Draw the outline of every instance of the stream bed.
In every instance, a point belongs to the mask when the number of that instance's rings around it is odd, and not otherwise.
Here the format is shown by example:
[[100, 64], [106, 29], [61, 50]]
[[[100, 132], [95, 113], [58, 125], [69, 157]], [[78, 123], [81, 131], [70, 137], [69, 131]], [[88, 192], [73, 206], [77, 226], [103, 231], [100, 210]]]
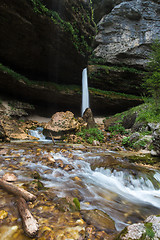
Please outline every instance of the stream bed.
[[[14, 173], [18, 178], [15, 184], [22, 187], [35, 194], [37, 197], [36, 203], [29, 203], [29, 207], [34, 215], [38, 219], [41, 231], [37, 239], [88, 239], [85, 230], [88, 226], [93, 225], [97, 231], [101, 232], [98, 236], [102, 235], [102, 231], [111, 235], [122, 230], [126, 226], [133, 223], [140, 222], [150, 215], [155, 214], [160, 214], [160, 172], [156, 170], [137, 166], [131, 163], [116, 152], [110, 152], [97, 147], [89, 147], [81, 145], [68, 145], [37, 142], [17, 143], [10, 143], [0, 144], [0, 174], [1, 178], [7, 172]], [[8, 214], [6, 218], [0, 221], [1, 226], [0, 231], [0, 240], [6, 240], [15, 239], [20, 240], [31, 239], [24, 235], [22, 230], [21, 223], [17, 210], [15, 197], [0, 189], [0, 210], [5, 210]], [[115, 223], [114, 231], [112, 226], [107, 229], [103, 223], [96, 222], [96, 218], [102, 219], [104, 213]], [[75, 211], [73, 199], [79, 199], [81, 211]], [[101, 238], [96, 237], [92, 239], [113, 239], [103, 237]], [[52, 238], [47, 236], [52, 232]], [[99, 215], [95, 216], [95, 210]]]

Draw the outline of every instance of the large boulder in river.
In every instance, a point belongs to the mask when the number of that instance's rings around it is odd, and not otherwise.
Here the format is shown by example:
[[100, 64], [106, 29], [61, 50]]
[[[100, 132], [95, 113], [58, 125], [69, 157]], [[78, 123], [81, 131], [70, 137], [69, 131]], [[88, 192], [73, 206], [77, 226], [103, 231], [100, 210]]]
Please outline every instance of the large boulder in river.
[[151, 50], [150, 46], [154, 39], [160, 39], [160, 16], [159, 18], [160, 10], [160, 2], [157, 0], [135, 0], [127, 1], [123, 0], [115, 1], [108, 0], [106, 1], [99, 1], [104, 3], [106, 2], [110, 3], [110, 13], [106, 12], [106, 13], [98, 24], [98, 33], [96, 36], [96, 40], [97, 46], [94, 51], [96, 57], [102, 58], [105, 63], [120, 64], [120, 65], [124, 64], [130, 66], [135, 66], [141, 68], [145, 67], [148, 61], [147, 59], [149, 55]]
[[77, 120], [74, 118], [74, 114], [72, 112], [68, 111], [64, 112], [58, 112], [53, 115], [51, 119], [44, 127], [44, 128], [43, 132], [46, 137], [52, 137], [56, 139], [60, 139], [61, 138], [66, 134], [68, 134], [74, 132], [79, 129], [79, 124]]

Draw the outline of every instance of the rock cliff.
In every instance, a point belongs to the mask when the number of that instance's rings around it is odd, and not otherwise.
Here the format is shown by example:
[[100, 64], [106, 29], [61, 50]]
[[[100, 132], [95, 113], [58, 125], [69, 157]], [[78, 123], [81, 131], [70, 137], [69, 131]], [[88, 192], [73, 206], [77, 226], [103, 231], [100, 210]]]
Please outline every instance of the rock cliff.
[[151, 45], [154, 40], [160, 38], [160, 0], [154, 0], [149, 1], [145, 0], [93, 0], [95, 15], [95, 19], [97, 23], [97, 33], [95, 39], [95, 48], [89, 62], [89, 78], [90, 86], [105, 90], [109, 90], [131, 94], [140, 95], [145, 92], [142, 87], [142, 83], [145, 73], [147, 64], [151, 51]]
[[103, 16], [98, 25], [98, 33], [96, 36], [96, 42], [97, 46], [94, 51], [95, 56], [103, 59], [103, 62], [113, 64], [133, 66], [137, 68], [145, 68], [146, 64], [148, 60], [147, 59], [151, 51], [150, 46], [154, 39], [160, 39], [160, 0], [133, 0], [127, 1], [121, 0], [109, 0], [107, 1], [100, 1], [100, 5], [105, 6], [105, 4], [110, 3], [110, 12]]

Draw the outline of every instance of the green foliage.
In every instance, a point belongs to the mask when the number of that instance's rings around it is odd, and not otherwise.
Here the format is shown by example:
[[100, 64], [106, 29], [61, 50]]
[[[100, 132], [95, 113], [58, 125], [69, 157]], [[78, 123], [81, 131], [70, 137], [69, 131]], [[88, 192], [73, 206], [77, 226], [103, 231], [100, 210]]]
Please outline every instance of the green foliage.
[[151, 56], [149, 60], [148, 67], [149, 72], [147, 73], [145, 77], [143, 86], [146, 87], [146, 88], [151, 95], [154, 100], [155, 106], [157, 111], [160, 111], [160, 41], [156, 40], [152, 45], [152, 51]]
[[78, 199], [76, 198], [73, 199], [73, 203], [74, 203], [77, 210], [80, 211], [80, 203]]
[[153, 98], [149, 98], [144, 100], [145, 102], [145, 104], [141, 105], [140, 106], [138, 113], [138, 115], [136, 119], [136, 122], [147, 122], [145, 123], [154, 122], [156, 123], [160, 122], [160, 110], [159, 112], [156, 106]]
[[82, 138], [82, 139], [90, 144], [94, 143], [93, 142], [93, 140], [98, 140], [96, 141], [103, 142], [104, 140], [104, 136], [102, 132], [102, 131], [97, 128], [92, 128], [88, 129], [83, 129], [79, 132], [76, 134]]
[[117, 92], [111, 91], [107, 91], [99, 89], [97, 89], [89, 87], [89, 91], [92, 93], [96, 94], [100, 95], [98, 94], [104, 95], [115, 98], [121, 98], [130, 99], [134, 99], [141, 100], [142, 98], [138, 96], [127, 94]]
[[126, 134], [127, 132], [124, 127], [120, 124], [116, 124], [112, 126], [109, 126], [108, 128], [109, 132], [113, 133], [112, 134], [112, 135], [121, 134]]
[[141, 148], [144, 148], [149, 141], [146, 139], [142, 139], [138, 141], [134, 144], [133, 143], [133, 148], [137, 149], [137, 150]]
[[73, 92], [73, 91], [78, 94], [81, 94], [81, 87], [77, 85], [71, 85], [59, 84], [52, 82], [37, 81], [33, 81], [18, 73], [0, 63], [0, 71], [4, 72], [8, 74], [14, 78], [14, 79], [18, 81], [22, 80], [23, 81], [28, 85], [36, 85], [40, 86], [47, 87], [60, 91], [64, 91], [68, 93]]
[[144, 224], [146, 228], [146, 236], [147, 236], [151, 239], [153, 239], [155, 235], [155, 233], [152, 228], [152, 223], [146, 223]]
[[132, 147], [132, 145], [130, 141], [129, 142], [130, 137], [124, 137], [122, 140], [122, 145], [130, 147]]

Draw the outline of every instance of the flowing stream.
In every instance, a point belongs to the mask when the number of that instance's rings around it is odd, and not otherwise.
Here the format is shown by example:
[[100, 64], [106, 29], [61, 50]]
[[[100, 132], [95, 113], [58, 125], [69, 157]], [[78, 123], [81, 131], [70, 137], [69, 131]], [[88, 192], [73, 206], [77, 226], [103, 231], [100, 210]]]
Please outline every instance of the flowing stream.
[[[32, 171], [36, 171], [41, 175], [41, 180], [45, 187], [50, 188], [59, 197], [65, 197], [69, 196], [76, 197], [79, 199], [82, 210], [98, 209], [106, 213], [115, 221], [116, 229], [119, 231], [123, 229], [126, 225], [144, 220], [148, 216], [152, 214], [160, 214], [160, 172], [156, 170], [137, 167], [126, 160], [124, 160], [116, 153], [97, 148], [91, 147], [63, 145], [59, 144], [55, 145], [42, 143], [11, 143], [4, 145], [0, 145], [0, 149], [4, 148], [5, 154], [2, 152], [0, 155], [0, 177], [6, 172], [11, 172], [17, 175], [19, 184], [30, 182], [34, 180], [33, 176], [31, 174]], [[44, 158], [49, 155], [54, 159], [54, 167], [44, 160]]]

